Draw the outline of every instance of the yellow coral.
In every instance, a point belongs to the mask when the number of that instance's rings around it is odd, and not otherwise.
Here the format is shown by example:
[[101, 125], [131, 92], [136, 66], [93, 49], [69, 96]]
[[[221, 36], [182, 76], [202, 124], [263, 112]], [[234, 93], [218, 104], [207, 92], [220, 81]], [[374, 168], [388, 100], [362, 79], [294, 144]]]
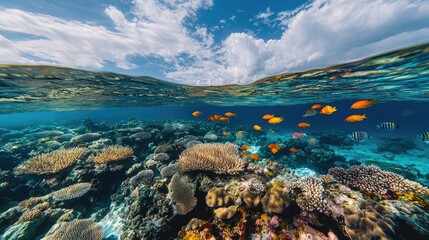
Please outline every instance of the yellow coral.
[[69, 149], [58, 150], [50, 153], [38, 155], [19, 165], [16, 169], [16, 174], [39, 174], [37, 175], [56, 173], [70, 166], [74, 163], [86, 152], [87, 148], [73, 148]]
[[89, 159], [97, 164], [105, 164], [110, 162], [114, 162], [118, 161], [123, 160], [132, 156], [134, 152], [132, 148], [128, 147], [116, 146], [111, 146], [104, 148], [100, 153], [95, 156], [90, 157], [92, 158]]

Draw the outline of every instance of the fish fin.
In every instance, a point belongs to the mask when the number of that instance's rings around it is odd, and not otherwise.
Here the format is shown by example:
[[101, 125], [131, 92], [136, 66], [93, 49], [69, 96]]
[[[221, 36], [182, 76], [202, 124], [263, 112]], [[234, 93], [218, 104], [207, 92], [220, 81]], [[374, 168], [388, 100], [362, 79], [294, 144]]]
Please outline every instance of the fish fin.
[[372, 104], [376, 104], [377, 102], [377, 100], [376, 99], [372, 99], [371, 102]]
[[365, 113], [364, 115], [363, 113], [363, 118], [367, 118]]

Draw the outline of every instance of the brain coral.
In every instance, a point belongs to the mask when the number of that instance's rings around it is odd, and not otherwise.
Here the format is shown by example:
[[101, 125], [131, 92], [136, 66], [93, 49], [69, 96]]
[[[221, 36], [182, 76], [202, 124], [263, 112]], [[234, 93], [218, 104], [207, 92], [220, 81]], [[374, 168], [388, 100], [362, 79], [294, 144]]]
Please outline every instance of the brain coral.
[[48, 174], [57, 173], [66, 168], [70, 166], [74, 163], [84, 154], [87, 149], [85, 148], [73, 148], [69, 149], [58, 150], [50, 153], [38, 155], [19, 165], [16, 169], [16, 174], [37, 174], [39, 175], [44, 174]]
[[236, 213], [238, 208], [237, 206], [231, 206], [227, 208], [218, 208], [215, 210], [214, 211], [216, 216], [222, 219], [229, 219], [233, 217]]
[[78, 183], [54, 192], [53, 194], [53, 198], [58, 201], [62, 201], [81, 197], [89, 191], [91, 187], [91, 183]]
[[218, 174], [236, 174], [244, 169], [244, 162], [240, 158], [238, 154], [237, 147], [235, 144], [228, 143], [224, 144], [220, 143], [206, 143], [204, 144], [198, 144], [184, 150], [181, 154], [178, 162], [180, 170], [184, 172], [188, 171], [203, 170], [208, 171], [212, 171]]
[[110, 162], [114, 162], [126, 159], [133, 155], [133, 149], [129, 147], [114, 146], [111, 146], [104, 148], [100, 153], [95, 156], [93, 156], [89, 159], [97, 164], [105, 164]]
[[290, 197], [288, 193], [281, 188], [276, 187], [272, 187], [274, 188], [269, 189], [262, 199], [261, 201], [263, 206], [264, 210], [269, 213], [279, 213], [283, 212], [284, 208], [288, 207], [290, 203]]
[[175, 203], [176, 201], [176, 210], [178, 214], [184, 215], [191, 211], [195, 206], [197, 202], [197, 200], [194, 196], [194, 194], [192, 188], [183, 180], [177, 175], [173, 175], [170, 185], [170, 189], [169, 196]]
[[380, 194], [384, 194], [388, 190], [396, 192], [404, 192], [413, 191], [418, 193], [422, 193], [429, 194], [429, 189], [416, 182], [405, 179], [400, 175], [390, 172], [381, 170], [381, 169], [375, 166], [368, 166], [360, 165], [358, 166], [353, 166], [349, 169], [346, 169], [337, 167], [329, 169], [329, 174], [335, 178], [343, 183], [357, 188], [369, 192], [374, 192]]
[[209, 190], [205, 198], [207, 206], [211, 207], [215, 207], [228, 206], [232, 201], [232, 199], [226, 192], [223, 188], [213, 187], [213, 188]]
[[44, 240], [101, 240], [103, 237], [103, 232], [100, 226], [93, 222], [93, 220], [88, 219], [79, 220], [75, 221], [62, 223], [54, 232], [45, 236]]

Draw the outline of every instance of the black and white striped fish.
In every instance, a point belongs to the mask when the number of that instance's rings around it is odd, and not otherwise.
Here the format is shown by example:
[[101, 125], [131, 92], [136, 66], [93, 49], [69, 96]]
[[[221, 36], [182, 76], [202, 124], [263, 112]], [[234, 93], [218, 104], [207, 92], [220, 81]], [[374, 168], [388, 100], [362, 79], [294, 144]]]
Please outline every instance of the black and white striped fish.
[[360, 131], [354, 131], [356, 132], [352, 132], [351, 136], [350, 134], [351, 139], [355, 141], [362, 142], [368, 140], [369, 136], [370, 135], [366, 132]]
[[303, 117], [307, 117], [316, 115], [318, 113], [317, 109], [309, 108], [311, 109], [306, 110], [303, 115]]
[[378, 126], [377, 124], [377, 128], [387, 130], [394, 130], [400, 127], [399, 126], [399, 125], [393, 122], [381, 122]]
[[426, 143], [429, 143], [429, 132], [423, 132], [419, 134], [417, 134], [417, 138], [422, 141]]

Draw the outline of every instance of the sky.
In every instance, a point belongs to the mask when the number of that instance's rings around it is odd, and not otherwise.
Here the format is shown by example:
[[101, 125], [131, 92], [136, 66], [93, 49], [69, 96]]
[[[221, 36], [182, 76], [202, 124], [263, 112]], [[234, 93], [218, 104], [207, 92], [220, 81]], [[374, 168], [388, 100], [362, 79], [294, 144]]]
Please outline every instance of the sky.
[[55, 1], [43, 0], [26, 0], [14, 1], [2, 0], [0, 4], [0, 63], [45, 64], [79, 68], [94, 71], [105, 71], [137, 76], [149, 76], [182, 84], [201, 85], [246, 84], [265, 77], [287, 72], [294, 72], [330, 66], [364, 58], [388, 51], [429, 41], [429, 0], [260, 0], [108, 0], [104, 1], [94, 0]]

